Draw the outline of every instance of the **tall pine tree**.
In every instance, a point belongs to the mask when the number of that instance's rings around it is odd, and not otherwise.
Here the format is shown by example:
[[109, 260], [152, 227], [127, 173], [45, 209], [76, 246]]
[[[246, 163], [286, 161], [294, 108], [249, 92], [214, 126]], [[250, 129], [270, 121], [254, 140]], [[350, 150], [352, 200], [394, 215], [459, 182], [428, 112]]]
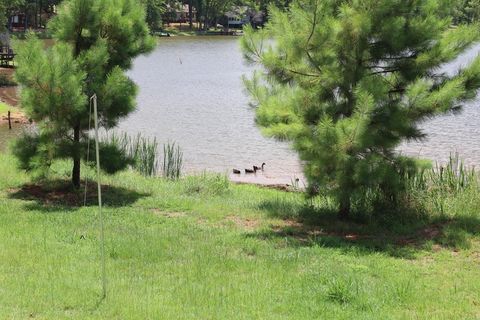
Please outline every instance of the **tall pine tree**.
[[470, 65], [454, 75], [442, 73], [440, 67], [455, 58], [480, 37], [479, 27], [475, 24], [452, 27], [452, 22], [447, 13], [452, 11], [455, 1], [419, 0], [297, 0], [292, 3], [289, 12], [272, 11], [271, 21], [265, 29], [257, 32], [249, 28], [242, 42], [246, 59], [260, 66], [259, 71], [246, 84], [257, 105], [256, 120], [267, 135], [291, 141], [305, 164], [304, 170], [311, 190], [328, 193], [338, 200], [340, 218], [348, 218], [355, 199], [363, 199], [372, 194], [380, 194], [382, 201], [395, 202], [404, 185], [402, 178], [408, 173], [416, 170], [416, 161], [398, 154], [395, 149], [403, 141], [422, 139], [426, 136], [418, 126], [421, 122], [431, 117], [457, 110], [464, 102], [474, 98], [480, 85], [480, 58], [476, 58]]
[[[58, 16], [50, 23], [56, 41], [52, 48], [44, 49], [42, 44], [31, 34], [26, 43], [17, 44], [18, 58], [17, 80], [22, 86], [21, 98], [23, 106], [28, 116], [36, 122], [38, 129], [35, 134], [26, 136], [19, 140], [14, 150], [23, 168], [28, 169], [48, 168], [55, 159], [68, 159], [73, 159], [72, 182], [75, 187], [80, 187], [80, 173], [81, 159], [86, 153], [90, 113], [89, 98], [95, 93], [98, 98], [99, 123], [104, 128], [112, 128], [124, 117], [135, 109], [136, 86], [123, 72], [131, 67], [133, 58], [152, 49], [154, 44], [145, 21], [145, 10], [136, 0], [65, 0], [60, 7]], [[125, 167], [127, 163], [125, 156], [111, 145], [102, 145], [101, 153], [110, 159], [102, 162], [106, 171], [110, 173]]]

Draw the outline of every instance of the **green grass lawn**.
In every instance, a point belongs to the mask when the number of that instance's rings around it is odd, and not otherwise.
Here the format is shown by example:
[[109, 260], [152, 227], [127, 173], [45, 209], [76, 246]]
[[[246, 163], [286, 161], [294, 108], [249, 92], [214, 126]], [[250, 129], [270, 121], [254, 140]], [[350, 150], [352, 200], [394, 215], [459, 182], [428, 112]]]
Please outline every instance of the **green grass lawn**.
[[405, 227], [391, 227], [336, 222], [327, 200], [318, 200], [306, 208], [301, 195], [245, 185], [231, 185], [221, 177], [207, 176], [192, 177], [176, 182], [144, 178], [132, 172], [124, 172], [105, 179], [105, 192], [107, 297], [102, 301], [99, 231], [99, 220], [94, 203], [94, 184], [85, 207], [70, 206], [83, 196], [64, 196], [57, 187], [68, 175], [68, 167], [59, 163], [52, 170], [54, 181], [43, 185], [43, 190], [30, 185], [30, 177], [16, 169], [12, 156], [0, 155], [0, 319], [333, 319], [480, 319], [480, 240], [479, 236], [480, 200], [477, 193], [467, 193], [445, 200], [442, 216], [419, 219]]
[[11, 111], [11, 107], [6, 104], [2, 102], [0, 102], [0, 114], [2, 114], [7, 113], [10, 109]]

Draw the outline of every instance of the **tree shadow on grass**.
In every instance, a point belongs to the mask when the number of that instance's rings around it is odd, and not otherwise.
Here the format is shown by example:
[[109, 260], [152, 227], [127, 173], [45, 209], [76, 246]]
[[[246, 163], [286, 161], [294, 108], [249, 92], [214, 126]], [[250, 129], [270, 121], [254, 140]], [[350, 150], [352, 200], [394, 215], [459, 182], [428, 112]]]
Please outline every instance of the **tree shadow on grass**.
[[275, 201], [266, 201], [260, 204], [259, 209], [267, 212], [269, 216], [282, 219], [281, 223], [262, 230], [247, 233], [246, 236], [267, 240], [277, 241], [280, 246], [298, 247], [313, 246], [342, 249], [346, 252], [369, 254], [380, 252], [395, 257], [410, 259], [415, 259], [417, 254], [422, 250], [437, 251], [443, 248], [455, 251], [459, 249], [468, 249], [471, 244], [471, 237], [480, 235], [480, 218], [471, 216], [429, 219], [421, 215], [405, 214], [396, 221], [393, 214], [382, 220], [372, 221], [368, 223], [356, 221], [342, 221], [337, 218], [337, 213], [335, 209], [324, 208], [320, 209], [309, 206], [301, 202], [289, 202], [282, 200]]
[[[8, 198], [35, 202], [27, 204], [26, 208], [29, 210], [55, 211], [61, 209], [75, 210], [85, 206], [98, 206], [97, 186], [94, 181], [89, 182], [85, 201], [85, 186], [83, 182], [80, 189], [75, 189], [68, 180], [55, 180], [51, 181], [33, 184], [26, 184], [16, 189], [12, 189]], [[122, 207], [134, 203], [141, 198], [149, 196], [149, 194], [143, 194], [133, 190], [109, 185], [102, 185], [102, 203], [107, 207]]]

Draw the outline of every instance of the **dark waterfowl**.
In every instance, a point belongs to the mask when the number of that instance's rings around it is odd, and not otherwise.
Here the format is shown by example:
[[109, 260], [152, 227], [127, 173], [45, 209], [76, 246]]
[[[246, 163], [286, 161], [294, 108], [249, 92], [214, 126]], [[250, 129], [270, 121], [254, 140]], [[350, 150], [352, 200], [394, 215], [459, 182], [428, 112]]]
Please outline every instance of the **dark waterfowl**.
[[241, 174], [241, 171], [237, 169], [233, 169], [233, 173], [236, 174]]
[[245, 169], [245, 173], [248, 173], [246, 174], [251, 173], [256, 173], [257, 170], [253, 169]]
[[257, 166], [253, 166], [253, 169], [256, 171], [260, 171], [258, 170], [264, 171], [264, 166], [265, 168], [266, 163], [261, 163], [263, 164], [259, 167]]

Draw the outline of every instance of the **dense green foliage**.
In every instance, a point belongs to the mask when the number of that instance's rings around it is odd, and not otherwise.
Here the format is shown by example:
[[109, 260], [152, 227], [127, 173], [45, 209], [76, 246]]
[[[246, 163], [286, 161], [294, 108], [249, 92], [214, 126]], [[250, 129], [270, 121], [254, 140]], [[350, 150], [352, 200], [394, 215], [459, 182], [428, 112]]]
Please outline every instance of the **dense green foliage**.
[[[0, 319], [13, 319], [290, 319], [476, 319], [479, 314], [480, 271], [478, 267], [480, 246], [479, 229], [480, 196], [478, 189], [463, 189], [456, 193], [416, 192], [429, 209], [431, 216], [408, 219], [408, 226], [402, 226], [396, 218], [383, 223], [378, 228], [336, 221], [327, 200], [317, 199], [306, 208], [301, 194], [287, 193], [246, 185], [231, 185], [224, 177], [208, 176], [189, 177], [175, 181], [145, 178], [131, 171], [104, 178], [104, 193], [106, 225], [107, 298], [101, 301], [99, 225], [93, 184], [86, 207], [70, 206], [68, 202], [75, 194], [63, 197], [64, 180], [44, 185], [45, 194], [31, 186], [30, 177], [16, 170], [14, 157], [0, 154]], [[68, 163], [56, 162], [54, 178], [63, 179], [70, 171]], [[445, 213], [439, 214], [436, 203], [441, 203]], [[92, 169], [88, 174], [89, 180], [95, 177]], [[388, 231], [387, 225], [394, 226], [397, 231]], [[78, 192], [78, 197], [83, 204], [83, 192]], [[309, 217], [317, 217], [309, 225]]]
[[154, 31], [162, 27], [162, 15], [165, 11], [165, 0], [142, 0], [145, 8], [146, 14], [145, 18], [148, 25], [151, 31]]
[[[125, 75], [124, 70], [130, 68], [133, 58], [153, 48], [153, 40], [149, 37], [143, 7], [133, 0], [70, 0], [63, 2], [58, 15], [50, 25], [53, 31], [56, 41], [51, 48], [44, 50], [42, 44], [31, 34], [26, 42], [17, 45], [19, 67], [16, 73], [17, 80], [23, 87], [21, 94], [22, 104], [28, 116], [36, 122], [39, 130], [18, 143], [15, 152], [21, 161], [22, 167], [30, 169], [44, 169], [49, 167], [56, 158], [73, 158], [72, 183], [78, 187], [80, 183], [80, 160], [86, 155], [85, 140], [89, 139], [87, 132], [91, 122], [90, 96], [97, 94], [100, 126], [107, 129], [114, 127], [120, 119], [129, 114], [135, 107], [136, 85]], [[112, 152], [112, 145], [102, 145], [110, 150], [107, 154], [109, 158], [102, 162], [106, 171], [110, 172], [126, 167], [119, 164], [124, 157], [118, 152]], [[107, 167], [115, 163], [115, 168]]]
[[274, 11], [270, 22], [265, 30], [256, 32], [250, 28], [242, 42], [246, 59], [263, 67], [246, 85], [258, 106], [256, 119], [266, 134], [291, 141], [305, 163], [305, 171], [312, 192], [336, 195], [342, 217], [347, 217], [352, 207], [375, 195], [370, 203], [396, 205], [405, 186], [404, 178], [417, 170], [416, 160], [396, 154], [395, 149], [402, 141], [422, 139], [425, 135], [417, 126], [425, 119], [459, 109], [464, 102], [473, 99], [480, 84], [480, 58], [476, 58], [469, 66], [453, 75], [442, 73], [439, 68], [443, 64], [453, 60], [480, 37], [478, 24], [462, 25], [452, 28], [452, 20], [448, 13], [454, 6], [454, 2], [439, 2], [435, 0], [340, 1], [298, 0], [291, 5], [289, 12]]
[[480, 0], [456, 0], [457, 5], [453, 7], [452, 15], [455, 23], [461, 24], [462, 23], [471, 23], [478, 22], [480, 18]]
[[25, 0], [0, 0], [0, 31], [4, 31], [6, 24], [7, 26], [7, 19], [10, 12], [24, 3]]

